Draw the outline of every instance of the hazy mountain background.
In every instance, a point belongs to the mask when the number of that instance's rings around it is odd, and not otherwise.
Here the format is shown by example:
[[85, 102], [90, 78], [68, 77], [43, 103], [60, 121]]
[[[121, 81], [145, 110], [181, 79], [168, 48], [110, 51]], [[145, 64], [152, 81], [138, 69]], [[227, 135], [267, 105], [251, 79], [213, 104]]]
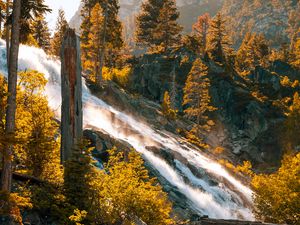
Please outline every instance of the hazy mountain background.
[[[299, 0], [216, 0], [177, 0], [177, 5], [180, 12], [179, 22], [184, 28], [184, 32], [190, 32], [198, 16], [207, 12], [212, 16], [213, 16], [220, 11], [226, 16], [228, 29], [235, 45], [240, 44], [246, 32], [264, 33], [269, 41], [274, 44], [278, 45], [289, 42], [289, 37], [291, 28], [290, 24], [293, 20], [300, 21], [300, 5]], [[139, 11], [142, 0], [120, 0], [120, 17], [124, 24], [124, 33], [127, 41], [132, 40], [135, 27], [135, 17]], [[70, 21], [70, 25], [79, 32], [81, 22], [80, 15], [81, 5], [78, 10]]]

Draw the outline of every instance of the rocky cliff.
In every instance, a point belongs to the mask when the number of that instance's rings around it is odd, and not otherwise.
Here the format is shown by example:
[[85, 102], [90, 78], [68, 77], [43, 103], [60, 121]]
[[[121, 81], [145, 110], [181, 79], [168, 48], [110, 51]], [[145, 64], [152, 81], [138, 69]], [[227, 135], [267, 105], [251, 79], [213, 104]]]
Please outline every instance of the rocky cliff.
[[258, 0], [254, 1], [234, 0], [225, 0], [221, 12], [226, 17], [228, 30], [230, 30], [233, 41], [238, 46], [241, 42], [247, 32], [263, 33], [270, 42], [276, 47], [283, 43], [289, 43], [289, 38], [294, 29], [294, 24], [293, 20], [299, 20], [300, 16], [299, 13], [300, 9], [300, 5], [297, 0]]
[[[296, 77], [300, 75], [297, 71], [293, 70], [289, 65], [279, 61], [274, 61], [267, 69], [258, 67], [246, 78], [241, 77], [236, 72], [230, 73], [222, 68], [215, 65], [211, 62], [207, 62], [210, 69], [209, 74], [211, 82], [211, 88], [210, 92], [214, 106], [219, 109], [211, 116], [215, 119], [216, 125], [211, 133], [206, 137], [206, 141], [214, 148], [220, 146], [224, 147], [228, 154], [237, 161], [249, 160], [257, 166], [267, 163], [275, 166], [280, 160], [282, 152], [282, 144], [280, 141], [281, 129], [285, 116], [283, 110], [276, 104], [280, 99], [293, 96], [294, 92], [299, 91], [299, 87], [294, 88], [282, 85], [283, 76], [288, 76], [291, 81], [294, 81]], [[137, 61], [131, 80], [131, 91], [139, 93], [147, 98], [159, 103], [161, 102], [165, 91], [171, 91], [172, 87], [173, 71], [175, 67], [176, 79], [176, 106], [180, 113], [183, 113], [182, 100], [184, 83], [191, 68], [193, 59], [188, 53], [179, 52], [170, 58], [159, 55], [146, 55]]]

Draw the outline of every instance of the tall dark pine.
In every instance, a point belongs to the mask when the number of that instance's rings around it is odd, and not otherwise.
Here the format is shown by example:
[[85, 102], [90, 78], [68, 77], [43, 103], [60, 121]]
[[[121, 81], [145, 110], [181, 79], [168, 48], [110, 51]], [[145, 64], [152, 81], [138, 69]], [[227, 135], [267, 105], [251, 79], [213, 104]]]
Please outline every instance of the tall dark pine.
[[[102, 75], [102, 68], [114, 59], [113, 58], [123, 45], [122, 32], [122, 25], [119, 19], [118, 15], [119, 9], [119, 5], [118, 0], [82, 0], [83, 6], [81, 13], [83, 20], [81, 27], [81, 44], [82, 56], [83, 68], [84, 72], [89, 75], [97, 73], [101, 75], [97, 77], [100, 82]], [[92, 30], [95, 30], [95, 26], [99, 26], [99, 30], [103, 30], [100, 35], [101, 53], [100, 51], [101, 59], [99, 65], [99, 71], [90, 71], [90, 61], [93, 61], [91, 54], [94, 50], [90, 43], [91, 40], [90, 35], [95, 36], [92, 32]], [[102, 20], [102, 24], [97, 24], [93, 23], [92, 15], [92, 11], [98, 2], [101, 7], [102, 15], [104, 19]]]
[[8, 96], [6, 114], [5, 135], [8, 139], [7, 145], [5, 147], [3, 154], [3, 160], [2, 165], [3, 165], [1, 177], [1, 190], [10, 193], [11, 189], [12, 175], [12, 164], [13, 148], [13, 144], [11, 140], [13, 140], [15, 132], [15, 125], [16, 103], [17, 81], [18, 58], [20, 37], [20, 21], [21, 7], [22, 5], [21, 0], [13, 0], [13, 12], [12, 16], [13, 20], [11, 34], [11, 39], [9, 59], [8, 70]]
[[48, 23], [46, 21], [44, 16], [42, 15], [35, 18], [32, 24], [33, 30], [33, 36], [36, 41], [38, 44], [38, 46], [46, 51], [48, 51], [50, 48], [50, 37], [51, 35], [48, 27]]
[[58, 13], [58, 18], [56, 23], [56, 27], [54, 35], [51, 41], [51, 53], [55, 56], [60, 56], [60, 51], [64, 35], [69, 26], [67, 21], [65, 17], [65, 13], [61, 8]]
[[177, 21], [179, 17], [179, 13], [177, 9], [175, 0], [165, 0], [162, 8], [160, 12], [158, 20], [158, 24], [156, 28], [155, 33], [157, 33], [157, 40], [158, 44], [162, 46], [164, 51], [166, 51], [168, 47], [172, 47], [174, 44], [178, 44], [178, 42], [180, 39], [180, 32], [182, 31], [182, 27], [179, 25]]
[[211, 20], [210, 25], [208, 32], [208, 36], [207, 51], [211, 59], [218, 63], [225, 64], [229, 62], [232, 54], [231, 41], [230, 43], [229, 37], [226, 30], [225, 23], [226, 22], [220, 12], [215, 17]]
[[61, 158], [62, 162], [65, 162], [71, 158], [72, 154], [72, 149], [76, 148], [78, 143], [82, 137], [83, 116], [82, 111], [82, 93], [81, 70], [80, 47], [79, 38], [75, 35], [75, 30], [67, 29], [63, 41], [61, 51], [61, 90], [62, 96], [61, 119]]
[[136, 39], [137, 43], [143, 46], [153, 48], [161, 46], [165, 49], [171, 46], [179, 40], [179, 35], [182, 28], [178, 25], [177, 20], [179, 16], [179, 12], [177, 11], [176, 4], [174, 0], [149, 0], [142, 3], [141, 11], [137, 18], [137, 24]]
[[143, 2], [141, 7], [141, 11], [137, 18], [137, 22], [136, 39], [137, 43], [145, 46], [150, 47], [153, 45], [157, 45], [158, 44], [155, 37], [155, 33], [154, 31], [156, 30], [161, 9], [163, 5], [164, 0], [148, 0]]

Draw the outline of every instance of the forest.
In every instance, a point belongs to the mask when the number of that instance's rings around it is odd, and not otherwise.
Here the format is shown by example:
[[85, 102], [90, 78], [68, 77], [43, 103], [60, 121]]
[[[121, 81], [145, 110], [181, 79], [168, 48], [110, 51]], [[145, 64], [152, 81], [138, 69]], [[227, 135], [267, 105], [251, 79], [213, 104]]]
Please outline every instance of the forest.
[[[104, 225], [241, 224], [300, 224], [300, 0], [233, 0], [203, 1], [147, 0], [135, 2], [135, 8], [126, 0], [79, 0], [79, 10], [69, 23], [64, 7], [58, 10], [55, 27], [52, 32], [47, 17], [56, 11], [46, 0], [0, 0], [0, 219], [0, 225], [47, 225]], [[124, 20], [124, 6], [129, 9]]]

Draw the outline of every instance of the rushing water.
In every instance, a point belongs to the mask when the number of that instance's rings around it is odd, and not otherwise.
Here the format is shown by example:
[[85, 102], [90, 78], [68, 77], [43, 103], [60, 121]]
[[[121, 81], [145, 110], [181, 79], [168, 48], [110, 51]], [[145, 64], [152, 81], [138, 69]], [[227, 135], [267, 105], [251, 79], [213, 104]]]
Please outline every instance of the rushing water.
[[[89, 127], [93, 127], [103, 130], [116, 138], [127, 142], [143, 155], [143, 156], [159, 174], [188, 199], [190, 203], [190, 208], [202, 215], [205, 214], [212, 218], [233, 219], [245, 219], [252, 220], [253, 217], [250, 211], [252, 191], [232, 176], [220, 165], [190, 146], [183, 144], [179, 137], [164, 131], [156, 131], [150, 126], [142, 122], [136, 120], [132, 117], [117, 110], [100, 99], [92, 95], [84, 84], [83, 86], [84, 118], [84, 126]], [[19, 61], [19, 70], [26, 70], [33, 69], [42, 72], [48, 80], [45, 92], [48, 98], [50, 106], [55, 112], [58, 118], [60, 117], [60, 106], [61, 102], [60, 91], [60, 62], [50, 59], [42, 50], [26, 46], [20, 46]], [[175, 165], [170, 165], [163, 159], [147, 149], [146, 146], [161, 146], [173, 152], [181, 155], [185, 162], [185, 164], [176, 158]], [[7, 75], [5, 46], [5, 42], [0, 40], [0, 73]], [[200, 178], [192, 172], [186, 164], [186, 162], [196, 168], [214, 177], [218, 184], [212, 184], [208, 179]]]

